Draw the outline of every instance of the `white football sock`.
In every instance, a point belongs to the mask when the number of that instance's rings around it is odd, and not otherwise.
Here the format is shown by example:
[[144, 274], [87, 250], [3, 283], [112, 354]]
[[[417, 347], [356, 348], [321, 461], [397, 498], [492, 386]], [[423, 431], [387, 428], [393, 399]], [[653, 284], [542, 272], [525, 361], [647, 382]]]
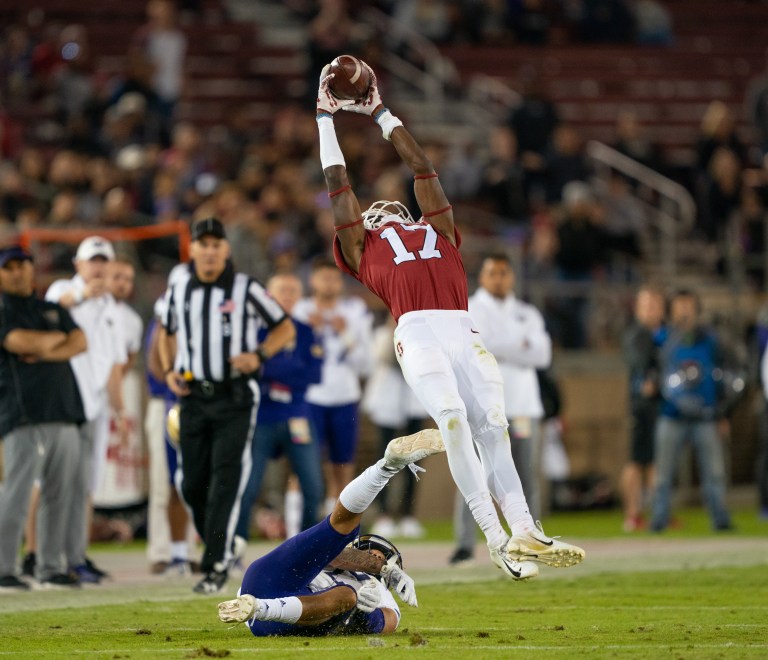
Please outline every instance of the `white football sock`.
[[333, 511], [336, 503], [336, 499], [332, 497], [327, 497], [324, 501], [325, 515], [330, 515]]
[[491, 427], [481, 434], [474, 436], [488, 486], [492, 495], [497, 502], [513, 534], [518, 535], [524, 530], [534, 528], [534, 523], [530, 514], [520, 478], [517, 472], [511, 452], [510, 438], [507, 429], [499, 427]]
[[362, 513], [368, 508], [378, 494], [398, 471], [384, 466], [384, 459], [380, 459], [377, 463], [369, 467], [344, 488], [339, 497], [340, 503], [349, 511], [353, 513]]
[[171, 555], [172, 559], [179, 559], [184, 561], [188, 561], [188, 545], [186, 541], [173, 541], [171, 544]]
[[286, 528], [286, 537], [291, 538], [297, 535], [301, 529], [301, 525], [303, 513], [303, 496], [300, 490], [288, 490], [285, 495], [284, 504], [284, 516]]
[[254, 618], [261, 621], [275, 621], [292, 624], [298, 621], [303, 611], [303, 606], [299, 598], [292, 596], [272, 599], [257, 599]]
[[507, 540], [508, 536], [500, 523], [484, 478], [480, 460], [476, 454], [468, 421], [464, 412], [448, 411], [441, 416], [438, 423], [444, 442], [450, 470], [455, 482], [468, 504], [475, 519], [485, 535], [489, 547], [496, 548]]
[[489, 548], [497, 548], [504, 544], [508, 541], [509, 536], [500, 524], [498, 517], [492, 498], [488, 492], [481, 492], [470, 495], [466, 499], [468, 505], [476, 522], [483, 532], [486, 538], [487, 544]]

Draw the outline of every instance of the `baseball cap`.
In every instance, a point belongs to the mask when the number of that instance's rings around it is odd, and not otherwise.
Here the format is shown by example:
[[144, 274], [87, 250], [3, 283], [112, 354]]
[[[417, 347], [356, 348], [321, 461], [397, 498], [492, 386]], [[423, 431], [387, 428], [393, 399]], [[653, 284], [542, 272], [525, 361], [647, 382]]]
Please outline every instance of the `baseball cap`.
[[115, 253], [111, 242], [104, 238], [99, 236], [90, 236], [81, 242], [76, 252], [75, 261], [88, 261], [96, 257], [102, 257], [110, 261], [115, 260]]
[[30, 253], [29, 253], [20, 246], [13, 246], [0, 251], [0, 268], [4, 268], [11, 260], [28, 261], [32, 261], [33, 259]]
[[192, 240], [195, 241], [199, 240], [204, 236], [212, 236], [221, 239], [226, 239], [226, 234], [222, 222], [216, 218], [211, 217], [197, 222], [192, 226]]

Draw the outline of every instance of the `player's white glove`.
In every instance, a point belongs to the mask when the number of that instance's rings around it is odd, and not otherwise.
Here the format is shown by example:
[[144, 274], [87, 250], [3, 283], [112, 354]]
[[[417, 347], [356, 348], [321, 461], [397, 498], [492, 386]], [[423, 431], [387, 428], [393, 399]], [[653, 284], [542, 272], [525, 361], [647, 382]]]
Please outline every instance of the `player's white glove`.
[[399, 126], [403, 126], [402, 121], [391, 113], [384, 105], [379, 91], [376, 77], [374, 72], [368, 64], [363, 61], [363, 65], [368, 69], [370, 76], [370, 81], [369, 92], [365, 99], [350, 105], [345, 105], [343, 109], [350, 112], [354, 112], [371, 116], [381, 128], [383, 137], [387, 140], [391, 140], [392, 131]]
[[373, 580], [366, 580], [357, 592], [357, 609], [367, 613], [371, 612], [381, 605], [382, 595], [378, 584]]
[[392, 556], [383, 567], [381, 571], [381, 575], [387, 588], [392, 589], [403, 602], [413, 607], [418, 607], [414, 580], [401, 568], [396, 563], [398, 557]]
[[377, 79], [375, 74], [371, 67], [362, 61], [363, 66], [368, 70], [370, 78], [369, 90], [368, 95], [364, 99], [349, 105], [342, 107], [345, 111], [358, 113], [370, 116], [381, 106], [383, 107], [383, 102], [378, 89]]
[[330, 64], [326, 64], [323, 68], [321, 72], [316, 104], [316, 109], [318, 113], [327, 113], [332, 115], [338, 110], [347, 106], [354, 104], [355, 100], [341, 100], [336, 98], [330, 91], [329, 84], [334, 75], [327, 72], [330, 70]]

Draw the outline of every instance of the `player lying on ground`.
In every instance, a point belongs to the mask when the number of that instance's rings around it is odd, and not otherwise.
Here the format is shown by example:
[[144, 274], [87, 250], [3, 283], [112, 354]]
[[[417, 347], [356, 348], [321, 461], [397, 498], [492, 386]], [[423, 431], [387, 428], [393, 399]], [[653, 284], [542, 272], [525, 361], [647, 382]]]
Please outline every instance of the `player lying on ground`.
[[439, 431], [431, 429], [390, 441], [383, 458], [366, 470], [343, 489], [332, 513], [323, 521], [291, 538], [263, 557], [253, 562], [246, 571], [237, 598], [219, 604], [219, 619], [224, 622], [245, 622], [254, 636], [291, 635], [367, 634], [394, 632], [397, 628], [400, 617], [399, 607], [388, 590], [392, 589], [407, 605], [417, 606], [414, 581], [402, 570], [402, 559], [396, 548], [384, 538], [371, 535], [358, 538], [361, 516], [392, 477], [405, 467], [428, 456], [445, 450]]
[[[528, 579], [539, 574], [535, 561], [557, 567], [573, 566], [584, 558], [583, 549], [549, 538], [531, 516], [512, 457], [504, 407], [503, 379], [495, 359], [485, 346], [469, 315], [467, 281], [459, 250], [461, 237], [454, 224], [453, 213], [431, 162], [413, 137], [382, 103], [373, 71], [368, 67], [371, 79], [368, 97], [359, 102], [337, 100], [329, 91], [330, 75], [321, 79], [317, 102], [320, 156], [332, 206], [335, 228], [334, 254], [338, 267], [363, 283], [383, 300], [397, 321], [395, 351], [405, 379], [442, 432], [452, 476], [484, 534], [494, 563], [512, 579]], [[333, 115], [340, 108], [371, 116], [381, 128], [385, 139], [391, 141], [404, 164], [414, 173], [414, 193], [423, 216], [416, 222], [401, 202], [378, 201], [363, 214], [348, 179], [345, 162], [335, 134]], [[511, 530], [511, 539], [501, 524], [492, 500], [496, 500]]]

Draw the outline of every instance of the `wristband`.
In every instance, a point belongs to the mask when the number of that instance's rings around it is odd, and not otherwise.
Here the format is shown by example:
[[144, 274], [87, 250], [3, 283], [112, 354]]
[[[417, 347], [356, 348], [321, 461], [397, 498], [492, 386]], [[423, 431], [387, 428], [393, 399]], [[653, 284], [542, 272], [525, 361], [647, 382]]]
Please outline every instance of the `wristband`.
[[328, 197], [332, 199], [333, 198], [347, 191], [351, 190], [351, 185], [348, 184], [334, 191], [328, 193]]
[[383, 108], [378, 112], [377, 112], [374, 118], [376, 122], [382, 130], [382, 135], [386, 140], [391, 141], [391, 134], [394, 129], [399, 126], [403, 126], [402, 121], [397, 117], [391, 114], [388, 108]]
[[259, 347], [254, 350], [254, 354], [259, 357], [260, 363], [262, 365], [270, 358], [264, 353], [263, 348]]

